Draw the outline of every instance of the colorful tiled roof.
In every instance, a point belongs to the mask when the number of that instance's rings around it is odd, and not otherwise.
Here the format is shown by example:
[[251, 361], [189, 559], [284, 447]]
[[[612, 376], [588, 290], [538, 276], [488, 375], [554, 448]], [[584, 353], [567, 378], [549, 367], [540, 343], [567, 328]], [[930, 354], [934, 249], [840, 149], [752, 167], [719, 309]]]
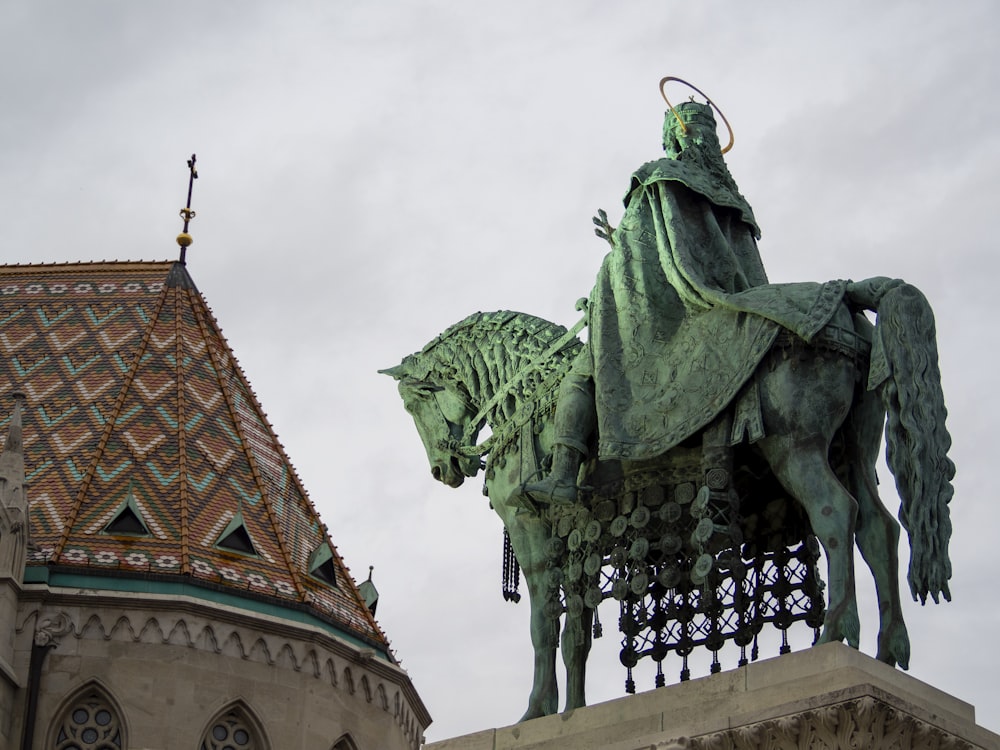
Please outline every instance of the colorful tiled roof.
[[13, 406], [10, 395], [18, 390], [27, 397], [23, 428], [32, 543], [28, 574], [39, 566], [159, 580], [182, 579], [305, 610], [388, 653], [387, 643], [346, 570], [211, 313], [182, 263], [115, 262], [0, 267], [0, 440]]

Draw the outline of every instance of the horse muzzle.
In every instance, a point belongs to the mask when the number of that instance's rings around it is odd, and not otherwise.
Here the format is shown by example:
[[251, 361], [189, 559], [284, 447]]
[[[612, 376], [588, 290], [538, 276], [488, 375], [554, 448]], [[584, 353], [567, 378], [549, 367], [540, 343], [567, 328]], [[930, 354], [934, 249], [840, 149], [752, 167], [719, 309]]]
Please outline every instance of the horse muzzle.
[[462, 456], [453, 454], [446, 459], [436, 463], [431, 468], [433, 478], [453, 488], [461, 486], [466, 477], [474, 477], [482, 467], [480, 456]]
[[444, 464], [437, 464], [432, 466], [431, 471], [434, 479], [445, 484], [450, 487], [455, 488], [460, 486], [464, 483], [465, 477], [464, 473], [455, 466], [456, 460], [452, 459]]

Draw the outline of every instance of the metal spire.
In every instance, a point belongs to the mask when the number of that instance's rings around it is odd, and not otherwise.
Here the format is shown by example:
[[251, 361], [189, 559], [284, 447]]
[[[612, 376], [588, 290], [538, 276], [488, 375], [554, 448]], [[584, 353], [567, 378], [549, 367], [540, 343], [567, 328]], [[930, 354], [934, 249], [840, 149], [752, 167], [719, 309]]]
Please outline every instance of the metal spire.
[[187, 162], [190, 173], [186, 207], [180, 210], [180, 215], [184, 220], [183, 231], [178, 235], [176, 240], [181, 249], [180, 256], [180, 263], [185, 264], [186, 258], [186, 248], [192, 244], [193, 239], [188, 232], [189, 222], [196, 216], [196, 212], [191, 209], [191, 205], [193, 186], [193, 181], [199, 177], [195, 166], [196, 162], [196, 155], [192, 154], [191, 158]]

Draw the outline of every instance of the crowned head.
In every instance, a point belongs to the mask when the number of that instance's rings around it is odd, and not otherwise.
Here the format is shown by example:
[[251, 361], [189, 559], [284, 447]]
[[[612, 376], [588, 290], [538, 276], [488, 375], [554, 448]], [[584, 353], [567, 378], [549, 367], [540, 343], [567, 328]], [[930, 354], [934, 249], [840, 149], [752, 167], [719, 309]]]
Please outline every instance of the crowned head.
[[711, 105], [690, 101], [681, 103], [665, 112], [663, 131], [663, 145], [668, 157], [678, 159], [683, 151], [693, 146], [711, 149], [722, 152], [717, 133], [717, 125]]

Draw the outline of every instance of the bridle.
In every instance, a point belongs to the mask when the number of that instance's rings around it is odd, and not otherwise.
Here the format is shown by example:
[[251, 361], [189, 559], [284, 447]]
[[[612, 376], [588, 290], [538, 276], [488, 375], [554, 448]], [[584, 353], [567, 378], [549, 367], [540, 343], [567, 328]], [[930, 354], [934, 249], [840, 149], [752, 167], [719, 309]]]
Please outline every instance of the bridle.
[[578, 301], [577, 308], [585, 313], [579, 321], [543, 351], [523, 366], [478, 409], [468, 398], [460, 394], [455, 394], [469, 413], [475, 414], [463, 431], [460, 439], [453, 437], [458, 427], [446, 418], [437, 395], [444, 387], [424, 381], [413, 382], [412, 387], [426, 390], [433, 395], [437, 409], [437, 415], [447, 434], [452, 437], [438, 440], [437, 448], [459, 458], [470, 458], [476, 456], [483, 456], [490, 452], [496, 441], [496, 435], [492, 435], [480, 444], [474, 444], [474, 438], [487, 422], [491, 412], [501, 401], [514, 391], [515, 386], [527, 375], [538, 370], [552, 356], [576, 338], [577, 334], [587, 325], [586, 299]]
[[[437, 441], [436, 447], [440, 450], [459, 458], [468, 458], [485, 455], [492, 445], [492, 437], [478, 445], [472, 444], [473, 436], [481, 430], [485, 423], [485, 418], [479, 415], [469, 422], [459, 438], [454, 437], [460, 427], [447, 418], [438, 396], [445, 390], [443, 386], [422, 382], [418, 385], [413, 385], [414, 390], [420, 389], [426, 391], [433, 399], [436, 409], [432, 411], [438, 422], [443, 428], [444, 433], [450, 436]], [[476, 412], [475, 406], [464, 396], [455, 392], [451, 393], [460, 401], [467, 412], [471, 414]]]

